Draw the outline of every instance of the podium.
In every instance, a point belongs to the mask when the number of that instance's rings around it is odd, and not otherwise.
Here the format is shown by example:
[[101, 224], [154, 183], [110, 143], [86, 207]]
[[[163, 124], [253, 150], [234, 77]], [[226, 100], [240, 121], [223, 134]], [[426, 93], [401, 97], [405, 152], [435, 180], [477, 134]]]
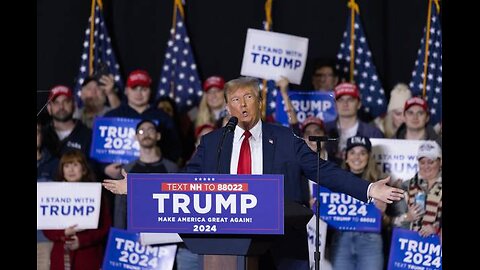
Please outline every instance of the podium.
[[314, 214], [310, 209], [298, 203], [284, 200], [284, 190], [283, 175], [233, 175], [211, 174], [141, 174], [129, 173], [127, 181], [129, 195], [127, 196], [128, 229], [135, 232], [147, 232], [178, 233], [190, 251], [203, 256], [203, 268], [208, 270], [223, 269], [239, 269], [257, 270], [259, 265], [259, 258], [269, 250], [273, 259], [287, 257], [295, 259], [308, 260], [308, 250], [306, 225]]
[[[238, 270], [258, 270], [259, 256], [264, 254], [273, 246], [277, 248], [276, 252], [283, 256], [288, 256], [287, 252], [292, 253], [304, 253], [308, 261], [308, 252], [307, 239], [297, 239], [296, 235], [288, 236], [291, 231], [300, 231], [304, 230], [306, 235], [306, 226], [313, 215], [312, 210], [296, 202], [285, 201], [284, 206], [284, 221], [285, 235], [252, 235], [204, 234], [179, 234], [187, 247], [190, 251], [203, 256], [203, 269], [207, 270], [221, 270], [225, 269]], [[282, 245], [287, 248], [287, 243], [295, 245], [291, 240], [300, 242], [299, 248], [295, 250], [290, 249], [287, 251], [282, 249]], [[304, 248], [300, 248], [303, 243]]]

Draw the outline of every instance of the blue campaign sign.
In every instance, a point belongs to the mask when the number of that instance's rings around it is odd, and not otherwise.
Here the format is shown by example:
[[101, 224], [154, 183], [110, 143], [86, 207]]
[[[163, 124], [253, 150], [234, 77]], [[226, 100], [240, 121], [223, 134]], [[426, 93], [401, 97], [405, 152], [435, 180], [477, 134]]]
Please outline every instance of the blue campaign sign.
[[136, 126], [140, 121], [140, 119], [128, 118], [114, 118], [98, 117], [94, 119], [93, 128], [93, 134], [90, 155], [90, 157], [101, 162], [110, 163], [118, 162], [121, 163], [127, 163], [139, 158], [139, 146], [138, 142], [135, 138], [135, 130]]
[[438, 235], [432, 235], [428, 237], [421, 237], [418, 232], [400, 228], [394, 228], [392, 235], [390, 253], [388, 266], [388, 270], [406, 269], [441, 270], [442, 268], [442, 248]]
[[340, 230], [351, 231], [374, 232], [380, 232], [381, 222], [382, 218], [380, 212], [373, 203], [367, 204], [343, 193], [333, 192], [324, 187], [320, 187], [320, 217], [331, 226]]
[[139, 232], [190, 233], [228, 234], [284, 234], [284, 204], [283, 175], [234, 175], [206, 174], [140, 174], [130, 173], [127, 178], [128, 192], [128, 201], [127, 212], [128, 230]]
[[110, 230], [107, 246], [104, 258], [102, 269], [105, 270], [130, 269], [145, 270], [170, 270], [173, 268], [177, 245], [153, 245], [143, 245], [139, 242], [140, 234], [118, 229], [112, 227]]
[[[298, 121], [301, 123], [309, 116], [314, 116], [319, 118], [326, 122], [334, 121], [337, 116], [337, 113], [335, 107], [335, 100], [333, 96], [333, 92], [328, 93], [311, 90], [313, 91], [303, 92], [289, 91], [288, 93], [293, 107], [296, 112]], [[281, 95], [277, 93], [277, 104], [282, 104], [276, 106], [276, 121], [287, 127], [288, 125], [288, 117], [284, 109], [284, 102]]]

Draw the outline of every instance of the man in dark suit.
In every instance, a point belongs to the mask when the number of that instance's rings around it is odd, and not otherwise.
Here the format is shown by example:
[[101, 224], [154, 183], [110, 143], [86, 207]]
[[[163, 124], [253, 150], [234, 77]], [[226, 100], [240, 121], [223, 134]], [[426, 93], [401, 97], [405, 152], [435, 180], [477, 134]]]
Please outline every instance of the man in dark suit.
[[[194, 156], [187, 164], [186, 170], [190, 173], [251, 174], [284, 174], [284, 192], [285, 201], [302, 202], [300, 181], [303, 175], [310, 179], [316, 179], [317, 161], [317, 155], [307, 145], [303, 139], [294, 135], [291, 129], [284, 127], [267, 123], [260, 121], [262, 105], [258, 80], [254, 78], [242, 77], [230, 81], [226, 84], [224, 93], [229, 114], [238, 118], [238, 123], [233, 132], [226, 133], [220, 157], [218, 160], [217, 150], [223, 135], [223, 129], [217, 130], [203, 136]], [[400, 200], [403, 196], [403, 191], [386, 185], [388, 178], [372, 183], [357, 177], [331, 162], [320, 159], [320, 184], [333, 191], [345, 193], [365, 202], [370, 198], [378, 199], [385, 202], [390, 203], [394, 200]], [[293, 256], [285, 258], [288, 254], [278, 250], [278, 246], [272, 252], [276, 267], [280, 269], [308, 269], [308, 252], [302, 256]], [[250, 159], [245, 172], [244, 158], [242, 157], [244, 138], [248, 138], [247, 151]], [[305, 238], [301, 240], [305, 247], [288, 246], [292, 255], [296, 249], [307, 250], [306, 228], [303, 228]]]

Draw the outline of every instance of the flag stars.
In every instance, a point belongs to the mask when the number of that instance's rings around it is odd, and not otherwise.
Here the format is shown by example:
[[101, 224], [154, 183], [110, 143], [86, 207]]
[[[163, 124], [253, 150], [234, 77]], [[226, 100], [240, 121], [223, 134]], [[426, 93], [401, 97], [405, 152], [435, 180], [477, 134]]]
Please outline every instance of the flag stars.
[[368, 76], [367, 72], [363, 72], [362, 75], [363, 78], [367, 78]]
[[194, 76], [190, 76], [189, 79], [191, 82], [195, 81], [195, 77]]
[[189, 41], [189, 37], [185, 37], [184, 40], [184, 42], [188, 44], [190, 40]]
[[159, 93], [160, 93], [161, 96], [165, 95], [166, 92], [165, 89], [160, 89]]
[[179, 21], [178, 23], [177, 21], [177, 27], [181, 28], [182, 26], [183, 28], [183, 22]]
[[177, 85], [176, 88], [178, 91], [182, 91], [183, 90], [183, 86], [181, 85]]
[[184, 79], [185, 75], [184, 73], [179, 73], [178, 77], [180, 78], [178, 79]]
[[376, 88], [372, 85], [370, 85], [369, 89], [372, 93], [375, 89]]
[[178, 47], [176, 46], [174, 46], [173, 49], [174, 52], [177, 52], [178, 51]]
[[193, 94], [194, 93], [194, 89], [190, 87], [189, 89], [188, 87], [188, 92], [189, 94]]
[[382, 105], [383, 104], [383, 100], [379, 98], [378, 100], [377, 98], [377, 103], [378, 105]]
[[163, 70], [168, 71], [169, 70], [169, 66], [168, 65], [164, 65], [163, 68]]
[[181, 64], [182, 67], [186, 67], [187, 65], [186, 61], [182, 61]]
[[191, 64], [190, 68], [193, 70], [197, 69], [196, 68], [196, 64]]
[[119, 75], [115, 75], [114, 78], [115, 82], [119, 82], [120, 80], [120, 76]]
[[82, 54], [81, 58], [84, 60], [88, 59], [87, 58], [87, 54], [85, 53], [83, 54]]
[[361, 83], [358, 84], [360, 85], [358, 85], [360, 89], [364, 89], [365, 85], [362, 81]]
[[181, 36], [181, 35], [177, 33], [175, 36], [176, 41], [177, 40], [180, 40]]
[[174, 46], [173, 45], [173, 41], [171, 40], [170, 39], [167, 43], [168, 47]]
[[187, 105], [190, 106], [192, 105], [192, 100], [188, 99], [186, 102]]
[[86, 68], [83, 64], [80, 68], [80, 70], [82, 73], [86, 72]]
[[275, 101], [271, 101], [270, 103], [270, 107], [273, 109], [274, 108], [276, 108], [276, 104]]
[[188, 55], [188, 50], [186, 49], [184, 49], [183, 52], [184, 55]]

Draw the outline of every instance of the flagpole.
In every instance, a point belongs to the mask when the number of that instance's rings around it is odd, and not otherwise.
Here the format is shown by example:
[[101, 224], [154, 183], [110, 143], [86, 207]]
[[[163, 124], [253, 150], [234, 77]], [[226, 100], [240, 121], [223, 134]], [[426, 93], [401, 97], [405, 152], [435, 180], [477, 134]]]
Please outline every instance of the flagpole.
[[92, 75], [93, 71], [93, 62], [94, 58], [93, 54], [94, 34], [95, 28], [94, 30], [95, 22], [95, 1], [97, 0], [92, 0], [91, 7], [91, 12], [90, 19], [91, 17], [90, 26], [90, 33], [89, 59], [89, 67], [88, 71], [89, 75]]
[[[266, 0], [264, 7], [265, 9], [265, 16], [266, 20], [265, 25], [265, 29], [266, 31], [270, 31], [271, 26], [272, 22], [272, 18], [271, 14], [272, 4], [273, 0]], [[262, 98], [262, 116], [261, 114], [262, 120], [266, 120], [267, 96], [267, 80], [263, 79], [262, 82], [262, 94], [261, 92]]]
[[[432, 4], [432, 0], [430, 0], [429, 0], [428, 9], [427, 21], [426, 30], [425, 51], [424, 63], [423, 82], [422, 97], [426, 97], [426, 83], [427, 79], [428, 59], [429, 50], [430, 32], [431, 11]], [[440, 9], [439, 5], [438, 0], [433, 0], [435, 3], [437, 10], [438, 13]]]
[[[180, 0], [174, 0], [173, 10], [172, 23], [172, 34], [171, 32], [172, 39], [172, 41], [176, 33], [176, 23], [177, 9], [178, 7], [181, 16], [184, 17], [184, 12], [182, 4]], [[174, 80], [170, 80], [170, 96], [174, 98], [173, 99], [175, 98], [175, 93], [174, 89], [175, 87], [174, 82], [175, 84]], [[173, 76], [171, 77], [174, 77], [175, 70], [172, 70]]]
[[354, 60], [355, 54], [354, 39], [355, 27], [354, 29], [355, 23], [355, 12], [359, 13], [359, 9], [358, 5], [354, 0], [350, 0], [348, 4], [348, 6], [351, 10], [351, 21], [350, 42], [350, 82], [354, 84]]

